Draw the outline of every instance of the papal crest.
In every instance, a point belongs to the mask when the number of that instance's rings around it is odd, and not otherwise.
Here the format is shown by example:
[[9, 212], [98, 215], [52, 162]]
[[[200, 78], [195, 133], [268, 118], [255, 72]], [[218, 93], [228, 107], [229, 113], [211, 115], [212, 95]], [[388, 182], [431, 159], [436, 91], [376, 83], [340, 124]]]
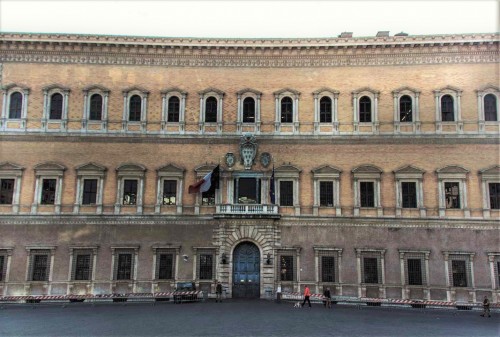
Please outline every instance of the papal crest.
[[254, 162], [257, 152], [258, 145], [256, 144], [256, 140], [254, 135], [250, 134], [246, 134], [241, 137], [240, 144], [240, 151], [241, 161], [244, 166], [246, 170], [250, 170]]

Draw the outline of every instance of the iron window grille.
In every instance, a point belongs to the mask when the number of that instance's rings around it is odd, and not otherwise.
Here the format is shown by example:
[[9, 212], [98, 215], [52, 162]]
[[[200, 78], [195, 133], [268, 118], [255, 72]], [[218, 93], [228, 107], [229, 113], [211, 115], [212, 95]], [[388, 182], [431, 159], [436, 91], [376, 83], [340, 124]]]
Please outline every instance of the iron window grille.
[[82, 204], [85, 205], [95, 204], [96, 203], [97, 195], [97, 184], [98, 180], [96, 179], [84, 179], [83, 187]]
[[291, 98], [289, 97], [283, 97], [281, 101], [281, 123], [292, 123], [293, 121], [293, 103]]
[[163, 196], [162, 201], [163, 205], [175, 205], [176, 203], [176, 195], [177, 181], [175, 180], [164, 180], [163, 185]]
[[91, 280], [92, 272], [92, 254], [88, 252], [87, 253], [81, 252], [83, 253], [77, 253], [74, 257], [74, 280]]
[[279, 270], [280, 280], [283, 281], [294, 281], [295, 271], [294, 255], [280, 255], [279, 258]]
[[452, 282], [454, 287], [466, 287], [468, 286], [467, 273], [467, 261], [463, 260], [452, 260]]
[[491, 94], [487, 94], [484, 98], [484, 111], [485, 121], [496, 121], [498, 120], [497, 113], [497, 99], [495, 95]]
[[60, 93], [56, 93], [51, 96], [50, 101], [50, 110], [49, 119], [54, 120], [58, 120], [62, 119], [63, 103], [63, 97]]
[[459, 209], [461, 208], [460, 201], [460, 192], [459, 183], [457, 182], [445, 182], [445, 192], [446, 208], [449, 209]]
[[34, 281], [48, 281], [49, 267], [50, 262], [49, 261], [49, 254], [34, 254], [32, 257], [32, 271], [31, 276], [32, 274], [31, 280]]
[[174, 259], [174, 254], [166, 251], [157, 251], [156, 270], [156, 278], [162, 280], [169, 280], [174, 279], [174, 268], [175, 264]]
[[133, 254], [131, 253], [118, 253], [116, 276], [116, 280], [131, 280], [132, 278], [133, 264]]
[[423, 283], [422, 263], [422, 259], [418, 258], [408, 258], [406, 262], [407, 263], [408, 283], [410, 285], [422, 285]]
[[55, 203], [55, 199], [57, 180], [55, 179], [43, 179], [42, 184], [41, 199], [40, 203], [44, 205], [52, 205]]
[[100, 121], [102, 118], [103, 103], [103, 99], [101, 95], [99, 94], [93, 94], [90, 99], [89, 116], [89, 120], [96, 120]]
[[169, 98], [168, 102], [167, 121], [170, 122], [179, 122], [180, 108], [180, 101], [178, 97], [177, 96], [173, 96]]
[[371, 109], [371, 100], [368, 96], [364, 96], [360, 98], [359, 103], [359, 121], [362, 122], [372, 122]]
[[124, 182], [123, 201], [123, 205], [136, 205], [137, 201], [137, 184], [138, 184], [137, 180], [131, 180], [125, 179]]
[[375, 257], [363, 257], [363, 277], [364, 283], [372, 284], [376, 284], [380, 283], [379, 276], [379, 259]]
[[412, 99], [409, 95], [405, 95], [400, 98], [399, 104], [400, 102], [400, 122], [412, 122]]
[[321, 181], [320, 184], [320, 206], [332, 207], [333, 205], [333, 182], [331, 181]]
[[328, 97], [322, 97], [320, 100], [320, 123], [331, 123], [332, 121], [332, 100]]
[[248, 97], [243, 100], [243, 123], [254, 123], [255, 121], [255, 101], [252, 97]]
[[416, 183], [414, 182], [401, 182], [402, 198], [402, 207], [405, 208], [417, 208], [417, 198]]
[[324, 282], [328, 282], [332, 283], [336, 281], [335, 268], [336, 270], [335, 263], [335, 257], [333, 256], [321, 256], [321, 281]]
[[490, 209], [500, 209], [500, 183], [489, 183], [489, 193], [490, 205]]
[[200, 253], [198, 257], [199, 259], [198, 267], [198, 271], [199, 279], [202, 280], [212, 280], [213, 278], [214, 264], [214, 255], [211, 253]]
[[1, 179], [0, 182], [0, 204], [12, 204], [13, 200], [14, 188], [15, 179]]
[[293, 206], [293, 181], [280, 181], [279, 185], [280, 187], [280, 206]]
[[454, 106], [453, 97], [450, 95], [444, 95], [441, 99], [441, 111], [442, 121], [454, 121]]
[[213, 123], [217, 122], [217, 100], [215, 97], [211, 96], [206, 99], [205, 106], [205, 122], [208, 123]]
[[374, 207], [375, 203], [374, 198], [374, 183], [372, 182], [360, 182], [360, 206], [363, 207]]
[[23, 100], [22, 94], [18, 92], [15, 92], [10, 95], [9, 110], [9, 119], [19, 119], [21, 118], [22, 110], [22, 98]]

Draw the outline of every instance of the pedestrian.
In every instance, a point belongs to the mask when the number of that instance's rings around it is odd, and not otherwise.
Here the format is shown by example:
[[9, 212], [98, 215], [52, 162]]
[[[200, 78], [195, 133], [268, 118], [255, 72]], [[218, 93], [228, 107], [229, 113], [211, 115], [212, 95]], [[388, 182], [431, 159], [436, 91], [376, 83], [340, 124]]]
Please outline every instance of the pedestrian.
[[488, 296], [484, 296], [483, 305], [483, 313], [480, 315], [483, 317], [487, 316], [486, 315], [487, 313], [488, 317], [491, 317], [490, 312], [490, 303], [487, 297]]
[[330, 307], [331, 309], [331, 294], [330, 289], [331, 288], [327, 287], [323, 294], [324, 297], [326, 301], [325, 303], [325, 307], [329, 309]]
[[281, 303], [281, 298], [282, 294], [280, 293], [282, 293], [281, 284], [278, 284], [277, 290], [276, 292], [277, 298], [276, 296], [276, 301], [277, 303]]
[[308, 303], [310, 308], [311, 308], [310, 295], [311, 295], [309, 287], [306, 284], [304, 291], [304, 300], [302, 304], [302, 308], [305, 304], [307, 300]]
[[222, 286], [220, 282], [221, 281], [218, 281], [216, 287], [216, 302], [222, 302]]

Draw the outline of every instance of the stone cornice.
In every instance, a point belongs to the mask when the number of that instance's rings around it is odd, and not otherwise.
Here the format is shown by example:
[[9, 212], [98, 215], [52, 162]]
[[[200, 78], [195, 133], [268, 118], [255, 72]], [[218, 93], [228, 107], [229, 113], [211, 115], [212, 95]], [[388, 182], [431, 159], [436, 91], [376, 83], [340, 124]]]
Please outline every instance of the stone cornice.
[[0, 36], [0, 62], [132, 65], [184, 67], [323, 67], [413, 65], [459, 63], [498, 63], [500, 59], [498, 47], [500, 40], [498, 34], [431, 35], [427, 36], [336, 38], [288, 39], [222, 39], [168, 38], [58, 34], [30, 34], [4, 33]]

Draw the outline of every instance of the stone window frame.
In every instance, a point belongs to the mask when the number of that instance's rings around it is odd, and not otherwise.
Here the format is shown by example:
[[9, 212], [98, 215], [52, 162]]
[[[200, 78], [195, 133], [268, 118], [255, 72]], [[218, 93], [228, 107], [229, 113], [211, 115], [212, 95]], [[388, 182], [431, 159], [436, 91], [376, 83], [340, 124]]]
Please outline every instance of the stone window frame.
[[[70, 263], [68, 275], [68, 282], [75, 283], [90, 283], [95, 281], [96, 272], [97, 264], [97, 251], [100, 246], [70, 246], [69, 249], [70, 259]], [[90, 279], [86, 280], [75, 280], [76, 274], [76, 267], [77, 255], [86, 255], [90, 254], [91, 258]]]
[[[175, 283], [177, 279], [178, 273], [179, 264], [179, 260], [181, 245], [170, 245], [156, 245], [152, 246], [153, 255], [152, 268], [152, 277], [153, 287], [156, 289], [159, 283], [169, 283], [173, 287], [175, 287]], [[172, 278], [168, 279], [159, 279], [159, 261], [158, 259], [161, 254], [173, 254]]]
[[[402, 133], [401, 126], [405, 126], [410, 125], [413, 133], [419, 133], [421, 130], [421, 126], [419, 104], [420, 91], [411, 87], [405, 86], [399, 88], [392, 91], [393, 96], [394, 114], [394, 124], [396, 133]], [[400, 122], [400, 99], [404, 96], [409, 96], [412, 100], [412, 122]]]
[[[313, 189], [314, 193], [313, 206], [313, 214], [318, 216], [320, 208], [334, 208], [336, 216], [341, 216], [342, 214], [340, 199], [340, 178], [342, 170], [336, 167], [328, 165], [323, 165], [311, 170], [313, 177]], [[333, 206], [320, 206], [320, 183], [324, 181], [331, 182], [333, 183]]]
[[[442, 129], [443, 125], [455, 125], [457, 129], [455, 132], [463, 133], [463, 123], [461, 109], [461, 102], [462, 90], [458, 88], [451, 86], [446, 86], [446, 87], [439, 89], [433, 91], [435, 100], [435, 109], [436, 129], [436, 133], [441, 133], [444, 131]], [[443, 96], [449, 95], [453, 98], [454, 112], [454, 121], [442, 121], [442, 112], [441, 101]]]
[[[1, 115], [0, 120], [0, 130], [26, 130], [27, 124], [28, 98], [29, 98], [30, 88], [20, 84], [13, 83], [2, 87], [3, 99]], [[10, 107], [10, 100], [13, 93], [20, 93], [22, 96], [22, 100], [21, 117], [17, 119], [12, 119], [9, 117]], [[20, 128], [9, 128], [7, 121], [20, 121]]]
[[[238, 134], [247, 133], [246, 128], [253, 126], [253, 134], [260, 134], [261, 130], [261, 100], [262, 92], [254, 89], [248, 88], [244, 89], [240, 90], [236, 93], [237, 95], [237, 132]], [[243, 122], [243, 118], [244, 100], [247, 98], [253, 98], [255, 102], [255, 119], [254, 123]], [[245, 132], [242, 130], [245, 126]]]
[[[2, 162], [0, 165], [0, 180], [5, 179], [13, 179], [15, 180], [14, 184], [14, 188], [11, 207], [11, 212], [18, 215], [20, 208], [20, 199], [22, 182], [22, 178], [25, 168], [21, 166], [11, 162]], [[2, 208], [9, 206], [7, 205], [1, 205]]]
[[[41, 204], [41, 200], [42, 186], [43, 180], [48, 179], [56, 179], [56, 187], [54, 205], [54, 214], [61, 214], [61, 208], [62, 196], [64, 172], [66, 171], [66, 167], [64, 165], [54, 162], [46, 162], [34, 166], [35, 180], [34, 199], [31, 208], [31, 214], [38, 214], [38, 209]], [[49, 205], [43, 205], [46, 206], [51, 206]]]
[[420, 215], [421, 217], [425, 217], [427, 213], [424, 202], [423, 183], [423, 178], [425, 171], [412, 165], [407, 165], [393, 171], [394, 176], [395, 180], [396, 210], [396, 216], [402, 216], [402, 210], [407, 208], [403, 208], [402, 191], [401, 183], [406, 182], [414, 182], [416, 185], [416, 197], [417, 205], [416, 209], [419, 209]]
[[[379, 128], [378, 103], [380, 92], [376, 90], [369, 87], [365, 87], [352, 91], [353, 117], [353, 121], [354, 133], [360, 133], [359, 126], [371, 126], [371, 132], [376, 134], [379, 132]], [[360, 99], [365, 96], [371, 99], [371, 122], [359, 122], [359, 114], [360, 108], [359, 103]]]
[[[288, 286], [298, 290], [301, 278], [300, 267], [300, 257], [302, 248], [297, 246], [289, 247], [283, 246], [276, 249], [275, 254], [275, 259], [276, 263], [275, 266], [276, 270], [275, 272], [277, 276], [275, 281], [285, 287]], [[281, 279], [280, 264], [281, 260], [281, 256], [293, 256], [293, 263], [294, 269], [293, 276], [293, 280], [283, 281]]]
[[445, 183], [459, 182], [460, 209], [450, 209], [453, 210], [462, 210], [466, 218], [470, 217], [470, 210], [468, 207], [467, 199], [468, 201], [467, 192], [467, 178], [469, 171], [466, 169], [458, 165], [449, 165], [440, 169], [436, 170], [438, 181], [439, 214], [440, 217], [445, 217], [447, 209], [446, 206]]
[[300, 175], [302, 171], [294, 165], [288, 164], [283, 163], [280, 167], [275, 168], [274, 172], [275, 176], [274, 179], [276, 188], [275, 193], [275, 204], [280, 205], [280, 190], [279, 186], [281, 181], [293, 181], [293, 206], [278, 206], [279, 207], [293, 207], [295, 215], [300, 215]]
[[374, 182], [374, 207], [365, 209], [376, 209], [378, 216], [383, 216], [383, 209], [381, 203], [381, 177], [383, 173], [383, 170], [373, 165], [361, 165], [351, 170], [353, 180], [354, 202], [354, 216], [360, 216], [360, 210], [366, 208], [361, 206], [361, 201], [360, 182]]
[[[400, 262], [401, 274], [402, 296], [403, 299], [410, 299], [410, 288], [424, 288], [424, 295], [425, 299], [430, 299], [430, 279], [429, 274], [430, 270], [429, 265], [429, 258], [431, 251], [429, 250], [402, 249], [398, 249]], [[408, 259], [420, 259], [422, 262], [422, 285], [409, 285], [409, 276], [407, 263]]]
[[[453, 295], [456, 289], [475, 289], [474, 264], [475, 252], [455, 251], [442, 251], [444, 259], [445, 275], [446, 279], [447, 295], [447, 300], [450, 301], [454, 300]], [[452, 260], [465, 261], [467, 286], [463, 287], [456, 287], [453, 285]], [[473, 292], [473, 302], [475, 302], [475, 292]]]
[[[46, 132], [67, 131], [69, 98], [71, 89], [67, 87], [63, 86], [59, 84], [53, 84], [42, 88], [44, 97], [44, 101], [42, 119], [42, 129]], [[50, 120], [51, 98], [55, 93], [61, 94], [63, 98], [62, 111], [61, 120]], [[59, 129], [50, 128], [48, 124], [58, 124], [60, 125]]]
[[[136, 207], [136, 214], [143, 214], [143, 204], [145, 184], [144, 182], [147, 169], [143, 166], [139, 164], [131, 163], [124, 163], [116, 168], [117, 190], [114, 214], [120, 214], [123, 207]], [[136, 205], [123, 205], [124, 181], [126, 180], [136, 180], [138, 181]]]
[[[104, 184], [104, 180], [106, 175], [107, 167], [97, 164], [93, 162], [88, 162], [90, 163], [83, 164], [76, 167], [75, 168], [77, 179], [76, 197], [74, 206], [72, 211], [76, 214], [79, 213], [82, 206], [86, 207], [89, 206], [95, 206], [96, 210], [96, 214], [102, 214], [103, 208]], [[97, 186], [96, 203], [92, 205], [82, 205], [83, 199], [84, 180], [87, 179], [97, 179]]]
[[[342, 275], [342, 257], [343, 249], [341, 248], [330, 246], [324, 246], [317, 245], [313, 246], [315, 257], [315, 267], [316, 283], [319, 288], [326, 286], [326, 285], [339, 287], [339, 295], [343, 295], [341, 291], [343, 282]], [[334, 282], [324, 282], [322, 279], [322, 256], [333, 256], [335, 259], [335, 277]]]
[[[148, 106], [148, 101], [149, 91], [146, 89], [138, 86], [135, 86], [122, 90], [123, 100], [122, 130], [122, 131], [127, 132], [135, 132], [129, 130], [129, 125], [140, 125], [140, 132], [145, 133], [147, 130]], [[131, 98], [137, 94], [141, 99], [141, 116], [140, 121], [129, 121], [130, 109], [130, 102]]]
[[[213, 283], [214, 280], [217, 279], [217, 271], [219, 268], [219, 263], [217, 257], [218, 253], [218, 249], [214, 247], [193, 247], [194, 252], [193, 267], [193, 275], [195, 275], [194, 279], [197, 284], [202, 283]], [[201, 255], [212, 255], [212, 279], [200, 279], [200, 259]]]
[[[223, 119], [223, 106], [225, 93], [218, 89], [211, 87], [199, 92], [198, 91], [200, 102], [199, 129], [199, 132], [202, 134], [206, 133], [206, 127], [208, 126], [217, 125], [216, 131], [217, 135], [222, 133]], [[217, 101], [217, 118], [216, 122], [205, 122], [206, 110], [206, 100], [210, 97], [214, 97]]]
[[[57, 246], [45, 246], [41, 245], [39, 246], [26, 246], [25, 248], [27, 252], [27, 259], [25, 279], [27, 283], [38, 283], [49, 284], [49, 288], [53, 278], [54, 265], [55, 253]], [[47, 280], [42, 280], [34, 281], [33, 279], [34, 265], [33, 267], [34, 259], [34, 255], [47, 255], [48, 259], [47, 273]], [[50, 288], [48, 292], [50, 295]]]
[[[495, 291], [496, 290], [497, 292], [500, 288], [500, 277], [499, 275], [500, 271], [498, 265], [499, 267], [500, 259], [500, 252], [486, 252], [487, 256], [488, 256], [488, 260], [490, 272], [491, 284], [492, 285], [491, 289]], [[495, 301], [495, 299], [492, 300]]]
[[[500, 87], [489, 84], [477, 90], [476, 89], [478, 116], [479, 132], [482, 133], [486, 132], [485, 126], [490, 125], [498, 126], [500, 123]], [[491, 94], [496, 97], [497, 115], [497, 121], [485, 121], [484, 99], [487, 94]]]
[[[357, 269], [358, 279], [358, 297], [365, 297], [366, 286], [378, 286], [382, 293], [380, 297], [385, 298], [385, 287], [386, 283], [385, 266], [385, 257], [386, 249], [362, 248], [355, 248]], [[377, 269], [378, 283], [365, 283], [364, 278], [365, 274], [363, 260], [365, 257], [372, 258], [377, 258]]]
[[[140, 245], [121, 245], [117, 246], [110, 246], [112, 256], [111, 257], [111, 271], [110, 280], [112, 280], [111, 285], [111, 292], [114, 293], [118, 284], [128, 284], [129, 289], [132, 290], [129, 292], [136, 292], [136, 285], [138, 278], [138, 264], [139, 260], [138, 257]], [[117, 278], [118, 268], [118, 259], [120, 254], [132, 254], [131, 278], [118, 280]]]
[[[108, 106], [109, 96], [110, 90], [102, 86], [98, 85], [93, 85], [85, 87], [82, 91], [84, 96], [83, 99], [84, 104], [83, 106], [82, 129], [83, 132], [99, 132], [107, 130], [108, 122]], [[90, 120], [90, 113], [91, 99], [94, 94], [97, 94], [101, 96], [103, 100], [101, 120]], [[91, 127], [89, 130], [89, 125], [96, 125], [100, 126], [100, 130], [93, 130]]]
[[[202, 204], [202, 192], [196, 193], [195, 198], [195, 214], [199, 216], [201, 207], [205, 208], [210, 207], [215, 207], [222, 203], [223, 185], [224, 179], [219, 180], [219, 189], [215, 189], [215, 205], [206, 205]], [[195, 170], [195, 181], [197, 182], [204, 178], [208, 173], [212, 172], [217, 165], [218, 164], [203, 164], [199, 166], [195, 167], [194, 172]], [[223, 175], [223, 170], [220, 170], [220, 177], [224, 176]]]
[[15, 247], [10, 247], [0, 246], [0, 256], [3, 256], [4, 260], [4, 264], [2, 269], [0, 269], [0, 284], [8, 284], [10, 277], [11, 262], [12, 256], [12, 252], [14, 248]]
[[[325, 87], [324, 87], [317, 90], [312, 93], [314, 98], [314, 134], [339, 134], [338, 108], [338, 99], [340, 92], [337, 90]], [[323, 97], [327, 97], [331, 99], [332, 105], [332, 119], [331, 123], [321, 123], [320, 120], [320, 101]], [[331, 126], [331, 132], [321, 132], [321, 125], [327, 125], [330, 124]]]
[[[301, 92], [290, 88], [285, 88], [280, 90], [273, 92], [275, 99], [275, 120], [274, 124], [275, 128], [275, 133], [280, 134], [294, 134], [299, 133], [300, 120], [299, 119], [299, 104]], [[292, 132], [282, 132], [281, 113], [281, 102], [284, 97], [288, 97], [291, 98], [293, 106], [292, 113]]]
[[[162, 133], [170, 133], [169, 128], [171, 126], [178, 126], [177, 131], [173, 133], [185, 134], [185, 124], [186, 126], [185, 118], [186, 100], [188, 93], [179, 88], [175, 87], [171, 87], [163, 90], [160, 92], [162, 96], [162, 106], [161, 129]], [[179, 100], [179, 122], [168, 122], [168, 111], [169, 99], [172, 97], [177, 97]]]
[[478, 172], [481, 177], [481, 183], [483, 202], [482, 200], [483, 210], [483, 218], [490, 218], [491, 209], [489, 187], [489, 183], [500, 183], [500, 165], [495, 165], [487, 168], [483, 169]]
[[184, 178], [186, 170], [173, 164], [168, 164], [160, 167], [156, 170], [157, 174], [157, 195], [155, 207], [155, 213], [161, 213], [161, 208], [168, 205], [163, 205], [162, 198], [163, 200], [163, 196], [164, 180], [176, 180], [176, 202], [175, 206], [176, 210], [176, 214], [182, 214], [183, 210], [183, 201]]

